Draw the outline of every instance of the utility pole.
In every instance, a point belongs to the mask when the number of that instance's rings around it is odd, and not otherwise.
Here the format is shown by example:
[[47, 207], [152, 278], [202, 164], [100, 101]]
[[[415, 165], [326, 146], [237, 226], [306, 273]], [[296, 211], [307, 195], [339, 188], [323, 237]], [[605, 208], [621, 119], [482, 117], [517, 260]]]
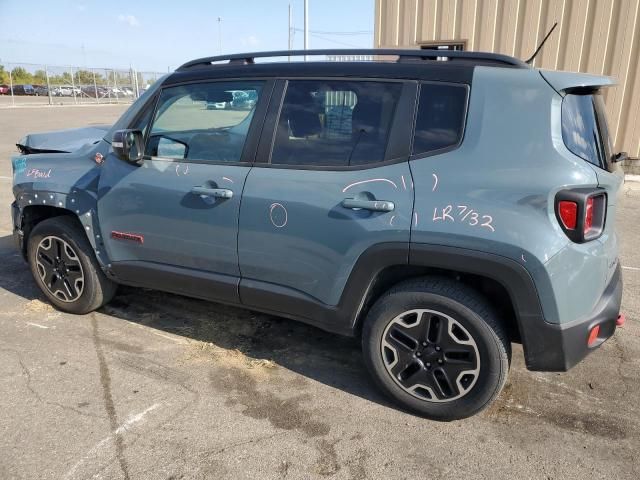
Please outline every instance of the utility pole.
[[[293, 48], [293, 34], [292, 13], [292, 8], [291, 3], [289, 3], [288, 10], [289, 17], [288, 18], [289, 22], [288, 39], [288, 50], [292, 50]], [[288, 60], [291, 61], [291, 57], [289, 56]]]
[[221, 17], [217, 17], [218, 24], [218, 28], [219, 52], [221, 56], [222, 54], [222, 42], [221, 23], [222, 19]]
[[[304, 50], [308, 50], [308, 0], [304, 0]], [[304, 58], [305, 62], [307, 60], [307, 56], [305, 54]]]

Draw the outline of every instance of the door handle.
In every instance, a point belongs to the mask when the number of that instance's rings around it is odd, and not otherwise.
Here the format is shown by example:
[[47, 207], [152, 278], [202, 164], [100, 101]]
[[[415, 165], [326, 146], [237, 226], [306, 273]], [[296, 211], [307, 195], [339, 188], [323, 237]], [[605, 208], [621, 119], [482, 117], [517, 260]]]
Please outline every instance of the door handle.
[[214, 198], [229, 199], [233, 197], [233, 191], [229, 189], [217, 188], [210, 188], [202, 186], [196, 186], [192, 187], [191, 192], [198, 195], [214, 197]]
[[390, 201], [380, 200], [360, 200], [352, 198], [347, 198], [342, 201], [342, 205], [344, 208], [355, 209], [363, 209], [372, 211], [383, 212], [388, 212], [393, 211], [395, 207], [394, 203]]

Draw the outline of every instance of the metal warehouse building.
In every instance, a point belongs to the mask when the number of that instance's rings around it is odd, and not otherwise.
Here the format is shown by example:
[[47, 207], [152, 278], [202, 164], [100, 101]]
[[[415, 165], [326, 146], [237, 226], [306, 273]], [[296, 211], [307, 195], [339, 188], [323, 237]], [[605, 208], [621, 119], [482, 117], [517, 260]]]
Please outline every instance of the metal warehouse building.
[[640, 0], [375, 0], [375, 46], [379, 48], [403, 47], [420, 48], [444, 44], [453, 49], [475, 50], [502, 53], [525, 59], [531, 55], [554, 23], [558, 25], [535, 60], [534, 66], [540, 68], [577, 71], [614, 76], [619, 86], [604, 92], [611, 130], [617, 151], [627, 151], [631, 157], [638, 158], [640, 154]]

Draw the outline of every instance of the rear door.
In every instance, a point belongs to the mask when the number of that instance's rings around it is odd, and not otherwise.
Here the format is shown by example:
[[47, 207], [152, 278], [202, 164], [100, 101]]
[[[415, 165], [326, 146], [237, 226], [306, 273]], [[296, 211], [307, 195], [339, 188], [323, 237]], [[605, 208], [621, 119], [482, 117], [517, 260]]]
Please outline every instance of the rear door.
[[390, 242], [401, 246], [406, 263], [412, 218], [413, 192], [408, 160], [417, 84], [413, 82], [374, 80], [344, 80], [332, 78], [280, 81], [274, 90], [283, 96], [282, 102], [271, 102], [259, 148], [257, 161], [247, 178], [241, 205], [238, 246], [241, 275], [240, 296], [244, 304], [303, 317], [311, 315], [304, 305], [336, 306], [340, 301], [341, 295], [359, 257], [374, 245]]

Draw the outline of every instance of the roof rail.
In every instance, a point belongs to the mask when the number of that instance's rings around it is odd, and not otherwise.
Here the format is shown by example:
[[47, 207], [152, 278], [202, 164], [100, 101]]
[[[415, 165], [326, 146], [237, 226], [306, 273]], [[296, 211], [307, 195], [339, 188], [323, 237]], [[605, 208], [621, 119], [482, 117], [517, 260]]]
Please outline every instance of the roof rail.
[[233, 54], [199, 58], [186, 63], [180, 66], [176, 71], [181, 71], [196, 67], [209, 66], [213, 63], [226, 61], [230, 64], [254, 64], [256, 58], [303, 56], [340, 55], [398, 56], [398, 62], [422, 60], [438, 60], [445, 58], [451, 60], [493, 64], [501, 66], [511, 66], [523, 68], [532, 68], [521, 60], [505, 55], [492, 53], [430, 49], [320, 49], [318, 50], [289, 50]]

